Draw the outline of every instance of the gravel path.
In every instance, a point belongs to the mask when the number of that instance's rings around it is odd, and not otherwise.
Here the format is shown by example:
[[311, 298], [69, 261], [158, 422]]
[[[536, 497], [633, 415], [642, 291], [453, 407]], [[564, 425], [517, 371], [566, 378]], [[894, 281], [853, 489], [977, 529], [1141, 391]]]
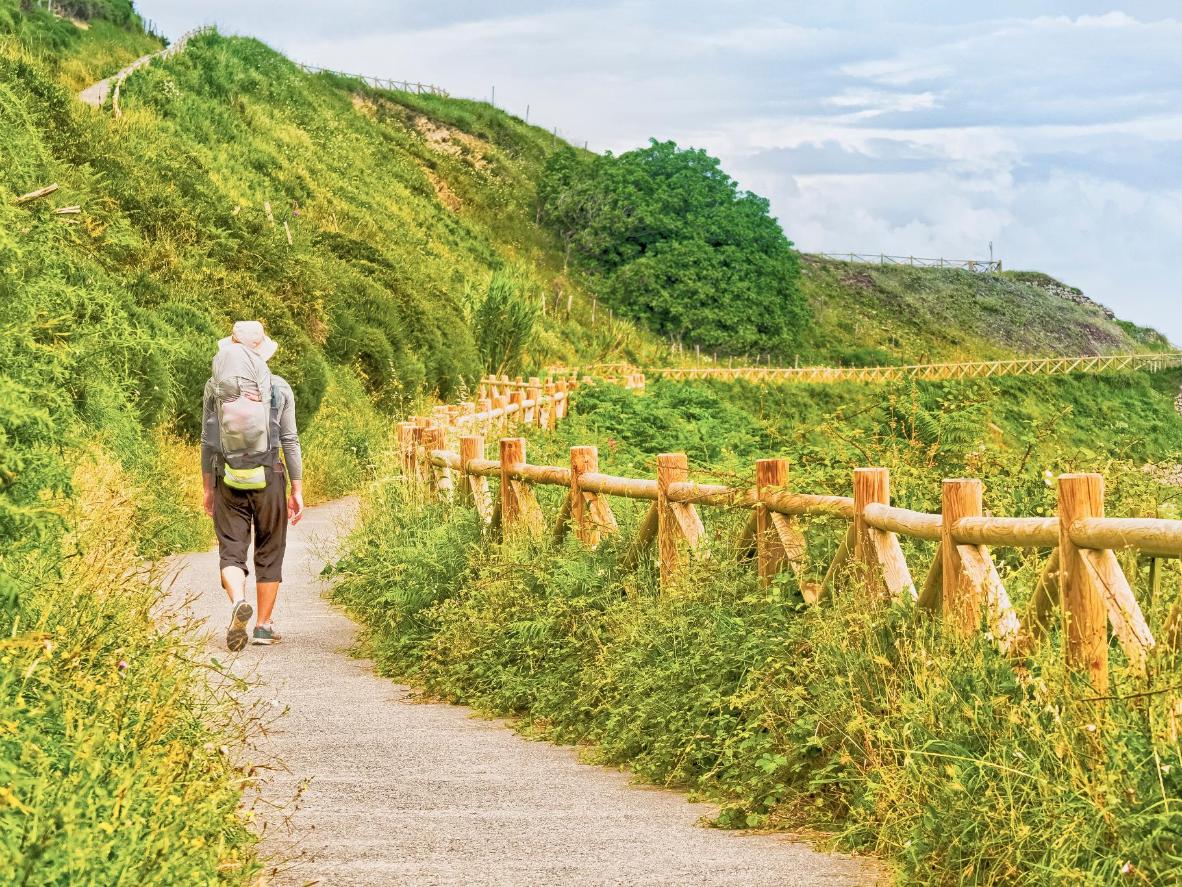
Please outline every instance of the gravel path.
[[[266, 768], [284, 762], [264, 779], [255, 809], [264, 830], [264, 851], [286, 860], [272, 877], [272, 884], [429, 885], [848, 885], [876, 883], [876, 870], [863, 860], [822, 853], [775, 835], [740, 835], [698, 825], [709, 806], [689, 803], [678, 793], [633, 785], [626, 774], [580, 763], [572, 749], [524, 740], [499, 722], [474, 718], [465, 707], [413, 702], [407, 689], [375, 675], [369, 663], [349, 656], [358, 627], [323, 600], [319, 569], [355, 515], [355, 503], [347, 500], [311, 509], [290, 535], [284, 582], [275, 621], [286, 640], [273, 648], [251, 647], [232, 659], [235, 673], [259, 679], [251, 695], [270, 711], [286, 710], [251, 751], [251, 760]], [[222, 640], [229, 607], [217, 584], [216, 551], [177, 559], [176, 598], [191, 597], [194, 614], [209, 617], [210, 655], [227, 662]]]

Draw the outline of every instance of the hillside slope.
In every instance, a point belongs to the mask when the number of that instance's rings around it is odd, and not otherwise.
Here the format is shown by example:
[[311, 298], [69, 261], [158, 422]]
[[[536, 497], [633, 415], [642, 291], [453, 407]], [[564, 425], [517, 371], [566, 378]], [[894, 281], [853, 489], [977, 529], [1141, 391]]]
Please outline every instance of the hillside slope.
[[[150, 472], [160, 459], [150, 438], [156, 428], [172, 428], [191, 443], [213, 344], [236, 316], [260, 316], [281, 344], [274, 367], [292, 382], [310, 439], [353, 458], [377, 454], [382, 423], [361, 421], [376, 408], [389, 412], [430, 393], [451, 397], [481, 372], [471, 315], [495, 271], [510, 275], [521, 296], [544, 311], [522, 367], [644, 353], [646, 340], [625, 325], [591, 319], [590, 299], [565, 276], [553, 238], [534, 224], [534, 177], [555, 142], [549, 134], [479, 103], [374, 91], [357, 81], [308, 74], [256, 41], [210, 35], [191, 41], [185, 53], [137, 72], [124, 86], [121, 118], [83, 106], [75, 98], [83, 74], [98, 79], [160, 42], [143, 33], [126, 3], [93, 4], [99, 16], [80, 25], [0, 0], [0, 190], [7, 196], [0, 203], [0, 322], [6, 333], [0, 352], [5, 390], [0, 427], [20, 456], [4, 492], [15, 510], [32, 507], [46, 489], [65, 490], [63, 445], [94, 440]], [[324, 396], [336, 397], [335, 415], [354, 417], [348, 441], [317, 434], [314, 419]], [[54, 182], [61, 187], [49, 197], [17, 205], [12, 198]], [[333, 453], [322, 452], [312, 465], [331, 466]]]
[[888, 364], [990, 359], [1022, 355], [1037, 356], [1127, 353], [1169, 349], [1169, 343], [1158, 333], [1115, 318], [1108, 310], [1047, 275], [1029, 272], [976, 273], [965, 270], [851, 263], [806, 254], [803, 264], [801, 285], [815, 317], [800, 348], [801, 359], [819, 363]]

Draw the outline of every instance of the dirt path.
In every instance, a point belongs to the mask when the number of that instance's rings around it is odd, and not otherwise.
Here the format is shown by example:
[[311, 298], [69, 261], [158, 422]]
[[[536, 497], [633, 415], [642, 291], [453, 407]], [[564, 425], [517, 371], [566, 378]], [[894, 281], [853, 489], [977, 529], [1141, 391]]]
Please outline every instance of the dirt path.
[[[875, 883], [874, 869], [862, 861], [818, 852], [776, 836], [747, 836], [701, 827], [696, 821], [710, 809], [669, 791], [633, 786], [625, 774], [579, 763], [573, 750], [524, 740], [498, 722], [473, 718], [467, 708], [411, 702], [407, 690], [373, 674], [370, 663], [349, 657], [357, 627], [323, 600], [318, 575], [326, 557], [353, 519], [355, 503], [344, 501], [314, 508], [292, 532], [276, 623], [286, 640], [274, 648], [250, 647], [234, 659], [221, 647], [228, 605], [217, 584], [216, 551], [179, 558], [176, 596], [198, 595], [191, 608], [209, 618], [210, 656], [233, 661], [234, 672], [260, 679], [252, 695], [274, 711], [287, 710], [251, 759], [262, 762], [282, 760], [288, 769], [273, 772], [264, 782], [256, 809], [265, 827], [264, 851], [298, 859], [280, 868], [272, 884], [517, 885], [846, 885]], [[288, 803], [304, 784], [306, 788], [294, 813]]]
[[96, 108], [101, 108], [114, 89], [116, 97], [116, 112], [118, 112], [117, 101], [118, 91], [122, 84], [133, 72], [157, 59], [166, 59], [183, 52], [189, 40], [196, 36], [210, 31], [211, 27], [202, 27], [186, 33], [168, 46], [160, 50], [140, 57], [118, 72], [91, 85], [79, 93], [79, 100]]

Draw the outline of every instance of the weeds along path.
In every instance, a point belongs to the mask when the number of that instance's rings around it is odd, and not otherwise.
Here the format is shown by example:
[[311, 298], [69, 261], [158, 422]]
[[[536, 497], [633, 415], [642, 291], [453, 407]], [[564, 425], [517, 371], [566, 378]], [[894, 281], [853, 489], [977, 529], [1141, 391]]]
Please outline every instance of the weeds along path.
[[355, 518], [355, 503], [347, 500], [310, 509], [302, 523], [291, 530], [276, 624], [286, 639], [274, 648], [250, 647], [234, 658], [221, 645], [229, 605], [218, 585], [216, 550], [178, 558], [173, 593], [207, 621], [209, 657], [231, 662], [234, 673], [258, 681], [249, 693], [263, 711], [279, 715], [250, 749], [250, 761], [264, 774], [252, 808], [264, 836], [263, 850], [280, 864], [271, 884], [376, 885], [846, 885], [875, 883], [876, 871], [863, 861], [826, 854], [776, 836], [739, 834], [701, 827], [697, 821], [711, 809], [670, 791], [632, 786], [626, 774], [580, 763], [573, 750], [523, 739], [497, 721], [476, 719], [462, 706], [415, 703], [408, 690], [374, 674], [370, 663], [349, 656], [359, 629], [322, 598], [321, 568]]

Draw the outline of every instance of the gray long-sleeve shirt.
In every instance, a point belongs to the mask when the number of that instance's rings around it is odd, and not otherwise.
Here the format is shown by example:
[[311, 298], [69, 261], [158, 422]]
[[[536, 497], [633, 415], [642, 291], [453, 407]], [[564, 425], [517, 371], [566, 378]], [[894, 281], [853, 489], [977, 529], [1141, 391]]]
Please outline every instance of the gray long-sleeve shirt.
[[[281, 446], [288, 474], [292, 481], [302, 480], [302, 454], [296, 423], [294, 394], [289, 384], [281, 377], [272, 375], [272, 403], [270, 414], [269, 439], [271, 443], [270, 462], [277, 462]], [[204, 394], [201, 440], [201, 460], [203, 473], [216, 474], [221, 453], [220, 433], [215, 398], [211, 384], [207, 383]]]

